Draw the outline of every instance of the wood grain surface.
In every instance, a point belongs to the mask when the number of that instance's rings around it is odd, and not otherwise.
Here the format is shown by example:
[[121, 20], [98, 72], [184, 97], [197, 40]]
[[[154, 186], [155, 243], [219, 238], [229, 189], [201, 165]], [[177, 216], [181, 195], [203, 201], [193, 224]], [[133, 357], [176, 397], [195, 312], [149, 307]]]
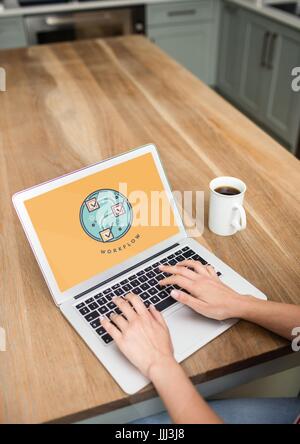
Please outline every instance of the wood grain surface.
[[[8, 350], [0, 353], [0, 422], [37, 423], [51, 421], [69, 421], [112, 410], [154, 396], [155, 392], [151, 386], [131, 397], [124, 394], [81, 339], [63, 318], [52, 299], [12, 206], [11, 197], [15, 192], [146, 143], [154, 142], [158, 147], [173, 189], [178, 190], [205, 190], [207, 208], [209, 180], [218, 175], [234, 175], [245, 181], [248, 187], [245, 204], [248, 215], [248, 228], [233, 237], [218, 237], [205, 229], [203, 236], [197, 239], [274, 300], [300, 304], [299, 256], [300, 184], [299, 161], [228, 103], [143, 37], [131, 37], [70, 43], [0, 52], [0, 65], [7, 71], [7, 92], [0, 93], [0, 326], [6, 329]], [[195, 383], [209, 380], [291, 352], [289, 344], [275, 335], [245, 322], [241, 322], [185, 361], [182, 366]]]

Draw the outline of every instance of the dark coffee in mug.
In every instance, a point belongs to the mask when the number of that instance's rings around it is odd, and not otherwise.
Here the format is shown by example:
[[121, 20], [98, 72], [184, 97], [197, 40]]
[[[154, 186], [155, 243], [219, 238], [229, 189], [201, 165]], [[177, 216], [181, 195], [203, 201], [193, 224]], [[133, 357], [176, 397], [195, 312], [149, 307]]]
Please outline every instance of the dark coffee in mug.
[[237, 189], [231, 186], [220, 186], [216, 188], [215, 191], [216, 192], [223, 195], [231, 196], [240, 194], [240, 190]]

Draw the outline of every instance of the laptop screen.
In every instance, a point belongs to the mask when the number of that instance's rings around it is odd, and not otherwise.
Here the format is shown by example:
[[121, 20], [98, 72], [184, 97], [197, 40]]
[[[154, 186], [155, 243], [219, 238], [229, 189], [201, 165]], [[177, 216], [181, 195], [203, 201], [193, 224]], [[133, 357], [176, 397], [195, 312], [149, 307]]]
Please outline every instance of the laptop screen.
[[61, 186], [24, 201], [25, 206], [59, 288], [63, 292], [91, 278], [161, 242], [179, 233], [179, 229], [159, 172], [151, 153], [146, 153]]

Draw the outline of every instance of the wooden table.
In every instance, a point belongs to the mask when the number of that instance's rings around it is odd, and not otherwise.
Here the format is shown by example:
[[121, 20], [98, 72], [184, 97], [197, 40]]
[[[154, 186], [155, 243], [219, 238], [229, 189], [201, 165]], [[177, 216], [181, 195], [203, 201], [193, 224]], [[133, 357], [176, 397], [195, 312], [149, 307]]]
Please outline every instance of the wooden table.
[[[271, 138], [219, 96], [143, 37], [113, 39], [63, 44], [0, 52], [0, 65], [7, 70], [7, 92], [0, 93], [0, 256], [1, 271], [0, 288], [0, 325], [6, 329], [8, 351], [0, 353], [0, 422], [44, 422], [64, 419], [71, 421], [97, 413], [103, 413], [155, 396], [152, 386], [131, 397], [124, 394], [76, 333], [63, 318], [54, 304], [11, 204], [11, 196], [15, 192], [151, 141], [157, 144], [173, 188], [177, 190], [205, 190], [207, 204], [209, 180], [218, 175], [238, 176], [247, 183], [246, 206], [248, 213], [248, 229], [232, 237], [222, 238], [210, 233], [207, 228], [199, 240], [274, 300], [300, 304], [299, 236], [300, 204], [299, 186], [300, 180], [298, 161]], [[241, 322], [186, 360], [182, 365], [195, 383], [206, 381], [291, 353], [290, 345], [284, 340], [256, 326]]]

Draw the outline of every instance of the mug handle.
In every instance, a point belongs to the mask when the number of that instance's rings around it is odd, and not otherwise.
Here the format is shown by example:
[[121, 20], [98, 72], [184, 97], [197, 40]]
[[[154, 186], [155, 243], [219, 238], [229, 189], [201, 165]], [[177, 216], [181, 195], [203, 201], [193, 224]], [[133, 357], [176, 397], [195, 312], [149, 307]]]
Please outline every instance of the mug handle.
[[236, 230], [236, 231], [240, 231], [245, 229], [247, 224], [246, 215], [245, 209], [244, 209], [242, 205], [235, 205], [233, 208], [233, 210], [237, 210], [238, 214], [233, 218], [233, 220], [231, 224]]

